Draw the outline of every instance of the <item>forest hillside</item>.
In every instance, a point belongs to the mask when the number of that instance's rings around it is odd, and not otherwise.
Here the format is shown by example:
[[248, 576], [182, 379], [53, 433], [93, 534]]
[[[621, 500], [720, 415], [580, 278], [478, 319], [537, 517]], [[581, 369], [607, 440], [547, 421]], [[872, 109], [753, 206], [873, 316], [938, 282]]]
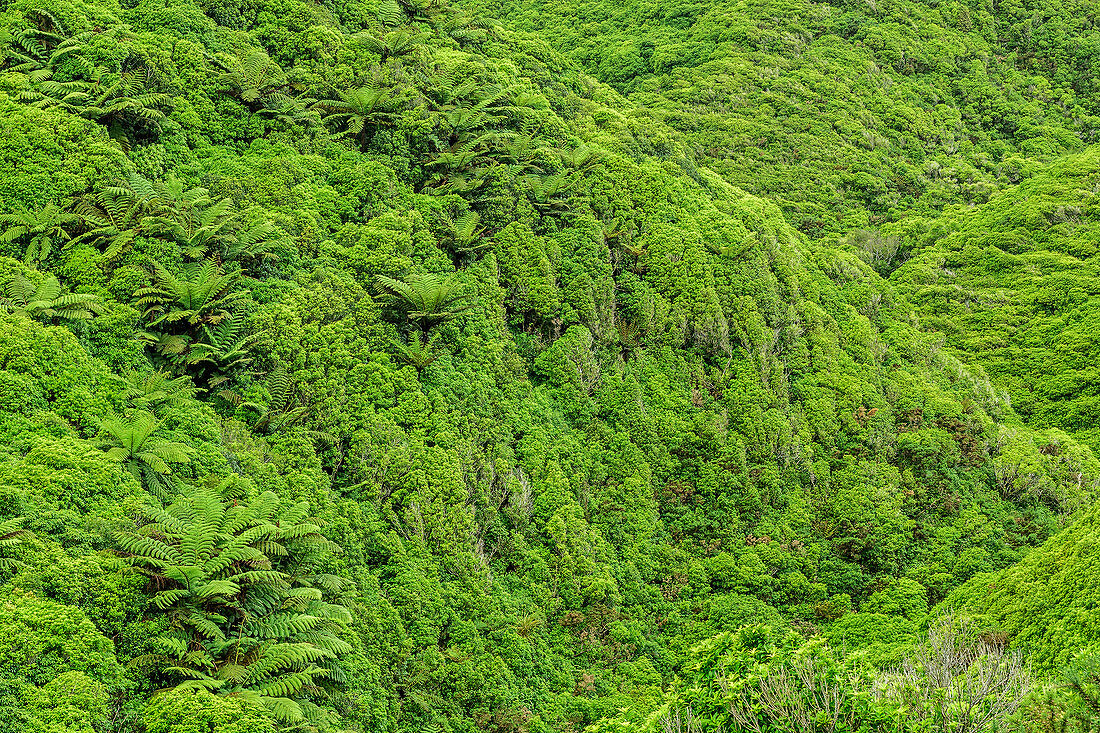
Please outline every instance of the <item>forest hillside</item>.
[[1093, 575], [1100, 438], [1094, 277], [1100, 183], [1097, 10], [1086, 2], [584, 2], [565, 4], [478, 0], [0, 0], [0, 713], [0, 732], [80, 733], [746, 731], [1092, 731], [1100, 690]]

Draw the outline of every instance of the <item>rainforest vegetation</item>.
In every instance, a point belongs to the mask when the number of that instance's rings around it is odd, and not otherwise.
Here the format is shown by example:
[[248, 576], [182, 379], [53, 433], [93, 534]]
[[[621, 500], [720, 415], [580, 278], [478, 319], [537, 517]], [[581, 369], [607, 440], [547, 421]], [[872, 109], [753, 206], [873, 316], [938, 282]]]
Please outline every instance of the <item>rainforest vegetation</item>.
[[1092, 0], [260, 0], [0, 0], [0, 733], [563, 733], [655, 732], [1088, 733], [1100, 729], [1100, 17]]

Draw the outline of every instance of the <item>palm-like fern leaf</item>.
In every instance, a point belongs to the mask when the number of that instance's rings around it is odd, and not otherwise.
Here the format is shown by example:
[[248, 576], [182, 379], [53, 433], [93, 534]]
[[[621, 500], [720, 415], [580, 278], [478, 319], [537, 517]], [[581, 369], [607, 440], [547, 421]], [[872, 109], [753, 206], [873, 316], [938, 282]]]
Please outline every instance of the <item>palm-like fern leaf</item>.
[[470, 308], [474, 307], [474, 303], [461, 303], [469, 298], [461, 292], [461, 284], [453, 275], [445, 277], [434, 273], [408, 276], [404, 281], [382, 275], [376, 276], [376, 284], [385, 299], [406, 312], [407, 318], [420, 323], [421, 329], [425, 332], [434, 325], [451, 320]]
[[132, 408], [154, 412], [162, 405], [170, 405], [192, 398], [198, 390], [194, 386], [188, 377], [174, 377], [167, 372], [159, 371], [146, 374], [135, 371], [130, 371], [121, 376], [113, 375], [109, 378], [115, 387], [115, 393]]
[[246, 291], [235, 289], [240, 276], [235, 273], [227, 273], [214, 261], [208, 260], [198, 265], [191, 265], [178, 275], [171, 273], [159, 263], [152, 262], [152, 283], [135, 291], [136, 305], [145, 309], [145, 316], [153, 326], [178, 324], [182, 322], [194, 327], [206, 324], [216, 324], [229, 317], [231, 307], [247, 295]]
[[[16, 517], [0, 521], [0, 552], [24, 543], [33, 536], [31, 532], [21, 527], [26, 518]], [[7, 572], [16, 570], [24, 566], [22, 562], [5, 555], [0, 555], [0, 571]]]
[[57, 278], [49, 274], [37, 285], [21, 274], [16, 274], [4, 287], [4, 297], [0, 299], [0, 307], [18, 316], [48, 321], [59, 319], [74, 321], [86, 320], [103, 311], [98, 298], [91, 294], [77, 294], [65, 292]]
[[112, 415], [101, 421], [99, 445], [110, 459], [120, 462], [124, 468], [149, 490], [162, 495], [173, 485], [171, 465], [190, 462], [190, 448], [184, 444], [153, 436], [159, 425], [153, 413], [138, 410], [129, 420]]
[[236, 492], [234, 483], [196, 489], [164, 508], [149, 506], [143, 512], [145, 523], [118, 538], [117, 546], [132, 567], [156, 581], [152, 608], [170, 617], [172, 631], [154, 641], [159, 653], [147, 659], [182, 679], [181, 686], [194, 686], [261, 702], [289, 722], [300, 721], [305, 709], [315, 712], [302, 696], [323, 694], [323, 687], [343, 678], [335, 659], [352, 649], [340, 636], [349, 617], [346, 608], [322, 600], [323, 592], [310, 585], [310, 569], [319, 551], [337, 551], [309, 518], [306, 504], [285, 504], [269, 491], [243, 502], [227, 498]]

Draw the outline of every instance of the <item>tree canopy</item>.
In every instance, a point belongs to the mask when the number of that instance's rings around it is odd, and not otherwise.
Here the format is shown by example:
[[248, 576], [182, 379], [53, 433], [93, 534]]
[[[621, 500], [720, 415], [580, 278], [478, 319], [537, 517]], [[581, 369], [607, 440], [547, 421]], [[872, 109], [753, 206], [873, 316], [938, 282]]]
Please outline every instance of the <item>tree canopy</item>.
[[586, 0], [570, 4], [524, 0], [0, 0], [0, 730], [87, 733], [425, 733], [563, 733], [625, 731], [1084, 733], [1095, 729], [1099, 679], [1092, 547], [1100, 482], [1095, 268], [1100, 167], [1100, 37], [1093, 7], [1084, 1]]

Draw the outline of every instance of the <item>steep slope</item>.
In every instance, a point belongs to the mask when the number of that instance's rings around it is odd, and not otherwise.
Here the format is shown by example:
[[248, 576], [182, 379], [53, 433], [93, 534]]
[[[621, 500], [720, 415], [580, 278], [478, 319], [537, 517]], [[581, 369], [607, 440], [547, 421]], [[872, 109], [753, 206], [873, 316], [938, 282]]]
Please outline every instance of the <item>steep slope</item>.
[[1079, 652], [1100, 642], [1100, 625], [1097, 620], [1097, 536], [1098, 510], [1093, 507], [1082, 512], [1070, 526], [1031, 552], [1018, 564], [999, 572], [978, 575], [950, 595], [947, 602], [985, 615], [990, 623], [1007, 634], [1013, 645], [1029, 652], [1030, 659], [1042, 671], [1056, 671], [1071, 663]]
[[1097, 141], [1097, 31], [1094, 9], [1085, 1], [1066, 4], [1038, 0], [1000, 5], [972, 2], [937, 3], [909, 0], [870, 3], [754, 0], [727, 3], [587, 0], [572, 4], [550, 4], [525, 0], [464, 0], [463, 5], [487, 9], [513, 28], [538, 33], [596, 77], [615, 86], [639, 107], [637, 114], [655, 117], [677, 131], [698, 159], [747, 191], [777, 200], [790, 222], [813, 237], [881, 224], [955, 203], [982, 203], [998, 188], [1018, 180], [1024, 159], [1047, 159]]
[[[760, 619], [812, 629], [856, 608], [909, 623], [977, 572], [1005, 568], [1058, 528], [1058, 513], [1083, 496], [1004, 491], [997, 482], [1004, 431], [1042, 446], [987, 380], [920, 331], [904, 299], [851, 250], [810, 245], [778, 208], [683, 154], [682, 135], [582, 73], [553, 49], [437, 2], [205, 4], [58, 4], [48, 12], [1, 4], [8, 40], [0, 81], [4, 310], [0, 327], [0, 513], [4, 608], [29, 605], [68, 620], [49, 634], [83, 633], [94, 661], [22, 675], [18, 648], [0, 649], [5, 699], [50, 699], [48, 674], [78, 673], [90, 693], [82, 721], [109, 730], [163, 730], [197, 716], [321, 730], [577, 731], [678, 674], [698, 641]], [[1091, 452], [1064, 438], [1080, 480], [1090, 487], [1100, 473]], [[1043, 486], [1065, 483], [1065, 463], [1037, 458], [1032, 469]], [[23, 617], [8, 612], [0, 638], [25, 636]]]
[[[983, 364], [997, 384], [1009, 393], [1015, 410], [1035, 428], [1059, 428], [1099, 448], [1096, 363], [1097, 291], [1097, 246], [1100, 241], [1100, 149], [1094, 147], [1036, 170], [1027, 180], [994, 196], [989, 203], [974, 209], [957, 208], [934, 220], [914, 220], [884, 231], [896, 241], [904, 241], [914, 255], [890, 277], [920, 312], [922, 328], [942, 332], [946, 346]], [[1058, 445], [1058, 437], [1051, 433], [1050, 444]]]

